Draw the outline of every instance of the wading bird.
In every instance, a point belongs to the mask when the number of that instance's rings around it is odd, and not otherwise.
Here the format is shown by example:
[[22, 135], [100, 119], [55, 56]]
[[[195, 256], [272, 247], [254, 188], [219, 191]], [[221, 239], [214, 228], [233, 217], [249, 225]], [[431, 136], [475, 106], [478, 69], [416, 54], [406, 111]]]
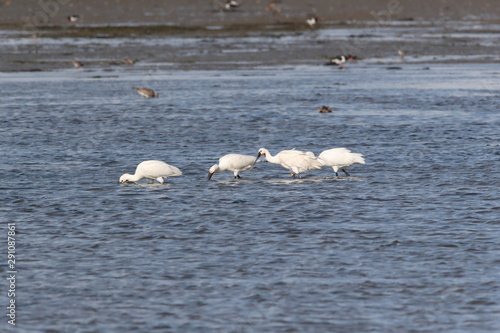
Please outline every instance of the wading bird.
[[261, 148], [258, 152], [258, 157], [262, 156], [266, 158], [267, 161], [271, 163], [280, 165], [291, 172], [291, 177], [295, 178], [296, 175], [301, 179], [301, 174], [313, 169], [319, 169], [323, 166], [321, 162], [317, 160], [312, 152], [305, 152], [297, 150], [285, 150], [280, 152], [274, 156], [265, 148]]
[[235, 178], [240, 178], [239, 173], [247, 170], [251, 170], [254, 166], [258, 158], [253, 156], [237, 154], [227, 154], [219, 159], [219, 163], [212, 166], [209, 171], [207, 179], [210, 180], [214, 173], [218, 173], [226, 171], [229, 172], [233, 172]]
[[120, 183], [135, 182], [145, 178], [149, 180], [151, 184], [156, 180], [163, 185], [164, 180], [162, 179], [164, 178], [183, 175], [182, 173], [177, 167], [173, 166], [161, 161], [157, 160], [148, 160], [140, 163], [137, 167], [134, 175], [128, 174], [127, 173], [122, 175], [119, 180]]
[[338, 177], [338, 170], [342, 170], [346, 175], [346, 176], [350, 176], [348, 172], [345, 169], [345, 168], [355, 164], [365, 164], [365, 160], [363, 159], [362, 154], [357, 153], [353, 153], [349, 150], [345, 148], [335, 148], [323, 151], [318, 157], [318, 161], [324, 166], [331, 167]]

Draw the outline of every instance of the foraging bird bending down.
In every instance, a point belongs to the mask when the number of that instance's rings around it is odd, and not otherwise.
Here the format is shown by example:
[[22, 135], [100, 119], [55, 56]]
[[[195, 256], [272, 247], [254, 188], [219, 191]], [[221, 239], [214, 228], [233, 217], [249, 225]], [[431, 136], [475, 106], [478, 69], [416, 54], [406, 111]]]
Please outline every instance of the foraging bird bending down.
[[348, 172], [345, 169], [345, 168], [355, 164], [365, 164], [365, 160], [363, 159], [362, 154], [357, 153], [353, 153], [349, 150], [345, 148], [335, 148], [323, 151], [318, 157], [318, 161], [324, 166], [331, 167], [338, 177], [338, 169], [342, 170], [346, 175], [346, 176], [350, 176]]
[[258, 157], [257, 158], [253, 156], [237, 154], [227, 154], [219, 159], [219, 163], [212, 166], [209, 171], [207, 179], [210, 180], [214, 173], [218, 173], [226, 171], [233, 172], [235, 178], [240, 178], [239, 173], [247, 170], [251, 170], [254, 166], [257, 161]]
[[146, 88], [132, 88], [135, 90], [141, 95], [147, 98], [156, 98], [160, 95], [159, 94], [154, 92], [152, 89]]
[[142, 179], [147, 178], [152, 184], [156, 180], [162, 184], [164, 182], [163, 178], [182, 175], [182, 173], [177, 167], [173, 166], [161, 161], [155, 160], [147, 160], [149, 161], [144, 161], [139, 164], [136, 169], [134, 175], [129, 174], [127, 173], [122, 175], [119, 180], [120, 183], [136, 182]]
[[260, 148], [258, 152], [258, 157], [264, 156], [268, 162], [280, 165], [291, 172], [291, 177], [295, 178], [296, 174], [301, 179], [301, 174], [313, 169], [320, 169], [324, 165], [315, 158], [314, 154], [310, 152], [305, 152], [297, 150], [285, 150], [280, 152], [276, 155], [272, 156], [268, 150], [264, 148]]

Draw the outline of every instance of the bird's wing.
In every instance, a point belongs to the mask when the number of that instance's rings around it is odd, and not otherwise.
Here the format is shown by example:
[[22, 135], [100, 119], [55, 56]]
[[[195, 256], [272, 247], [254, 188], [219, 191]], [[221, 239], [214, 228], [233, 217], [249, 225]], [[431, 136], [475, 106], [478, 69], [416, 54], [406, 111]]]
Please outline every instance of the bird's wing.
[[257, 157], [248, 155], [232, 154], [231, 158], [226, 161], [228, 167], [232, 169], [241, 170], [245, 169], [246, 170], [251, 169], [254, 165], [257, 159]]
[[322, 163], [313, 157], [309, 154], [305, 152], [296, 150], [286, 150], [288, 151], [283, 151], [279, 153], [281, 162], [290, 168], [295, 167], [299, 169], [302, 172], [313, 169], [321, 169]]
[[[176, 167], [171, 165], [168, 165], [168, 171], [167, 175], [170, 176], [178, 176], [182, 175], [182, 171]], [[167, 177], [166, 175], [163, 177]]]
[[347, 166], [357, 163], [364, 164], [364, 159], [362, 158], [363, 154], [353, 153], [349, 150], [345, 148], [333, 148], [322, 152], [319, 156], [320, 161], [323, 161], [324, 164], [331, 166], [336, 166], [340, 167]]

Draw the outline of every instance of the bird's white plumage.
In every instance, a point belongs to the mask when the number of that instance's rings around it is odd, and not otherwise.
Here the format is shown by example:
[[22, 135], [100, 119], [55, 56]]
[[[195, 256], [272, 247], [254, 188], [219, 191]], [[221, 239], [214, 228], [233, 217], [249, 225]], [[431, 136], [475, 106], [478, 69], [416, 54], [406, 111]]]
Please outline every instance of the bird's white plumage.
[[284, 150], [273, 156], [270, 153], [266, 148], [261, 148], [259, 151], [259, 156], [264, 156], [268, 162], [280, 165], [291, 172], [292, 177], [299, 175], [313, 169], [319, 169], [323, 166], [321, 162], [318, 161], [312, 152], [305, 152], [297, 150]]
[[145, 178], [153, 182], [156, 180], [161, 183], [163, 183], [163, 178], [182, 175], [182, 172], [176, 167], [168, 164], [162, 161], [154, 160], [148, 160], [140, 163], [137, 167], [134, 175], [129, 174], [125, 174], [120, 177], [120, 183], [131, 182], [136, 182], [140, 180]]
[[309, 26], [310, 28], [314, 28], [317, 23], [318, 23], [319, 19], [316, 17], [311, 17], [307, 19], [306, 22]]
[[209, 171], [208, 179], [210, 179], [213, 173], [218, 173], [226, 171], [233, 172], [235, 178], [239, 178], [239, 173], [247, 170], [251, 170], [255, 164], [258, 159], [254, 156], [238, 154], [227, 154], [219, 159], [219, 163], [212, 166]]
[[351, 166], [355, 164], [366, 164], [362, 154], [357, 153], [353, 153], [349, 150], [345, 148], [334, 148], [323, 151], [318, 157], [318, 160], [324, 165], [322, 166], [332, 167], [333, 171], [337, 174], [339, 169], [348, 175], [344, 168]]

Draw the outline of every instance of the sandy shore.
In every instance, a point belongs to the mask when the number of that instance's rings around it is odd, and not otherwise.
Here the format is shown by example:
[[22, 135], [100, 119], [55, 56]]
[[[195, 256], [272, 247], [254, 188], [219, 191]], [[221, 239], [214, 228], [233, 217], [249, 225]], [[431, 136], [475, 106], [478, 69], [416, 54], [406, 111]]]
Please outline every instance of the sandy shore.
[[[11, 38], [0, 55], [0, 71], [32, 71], [71, 68], [71, 60], [77, 59], [85, 63], [87, 68], [120, 65], [123, 58], [139, 59], [143, 63], [156, 68], [166, 63], [182, 69], [197, 68], [216, 69], [227, 63], [237, 66], [265, 65], [303, 63], [321, 63], [329, 57], [345, 52], [346, 36], [321, 38], [306, 25], [305, 20], [309, 15], [316, 15], [321, 19], [315, 31], [323, 29], [354, 29], [354, 35], [348, 43], [354, 45], [365, 37], [362, 47], [351, 48], [362, 58], [377, 58], [392, 57], [400, 47], [417, 56], [432, 55], [438, 61], [451, 54], [464, 56], [460, 61], [497, 61], [489, 55], [500, 54], [498, 43], [482, 43], [462, 38], [442, 38], [435, 42], [397, 42], [370, 37], [374, 28], [389, 26], [393, 28], [434, 27], [446, 34], [460, 29], [460, 22], [474, 22], [480, 33], [495, 34], [499, 31], [489, 31], [489, 27], [500, 22], [500, 7], [492, 0], [469, 1], [463, 0], [414, 1], [392, 0], [312, 1], [284, 0], [271, 10], [267, 7], [272, 1], [256, 0], [240, 0], [241, 6], [233, 11], [223, 11], [224, 0], [189, 1], [175, 0], [168, 1], [152, 0], [139, 1], [121, 0], [96, 1], [42, 0], [3, 0], [0, 4], [0, 32]], [[170, 44], [149, 43], [147, 49], [140, 41], [178, 37], [195, 38], [199, 42]], [[255, 37], [269, 37], [294, 36], [303, 35], [287, 44], [277, 48], [271, 37], [256, 41]], [[221, 43], [221, 39], [240, 39], [252, 52], [234, 49], [234, 43]], [[80, 15], [77, 24], [68, 23], [67, 15]], [[76, 37], [79, 41], [76, 45], [70, 41]], [[49, 39], [62, 42], [49, 44]], [[88, 45], [81, 41], [88, 39]], [[107, 40], [102, 43], [96, 39]]]

